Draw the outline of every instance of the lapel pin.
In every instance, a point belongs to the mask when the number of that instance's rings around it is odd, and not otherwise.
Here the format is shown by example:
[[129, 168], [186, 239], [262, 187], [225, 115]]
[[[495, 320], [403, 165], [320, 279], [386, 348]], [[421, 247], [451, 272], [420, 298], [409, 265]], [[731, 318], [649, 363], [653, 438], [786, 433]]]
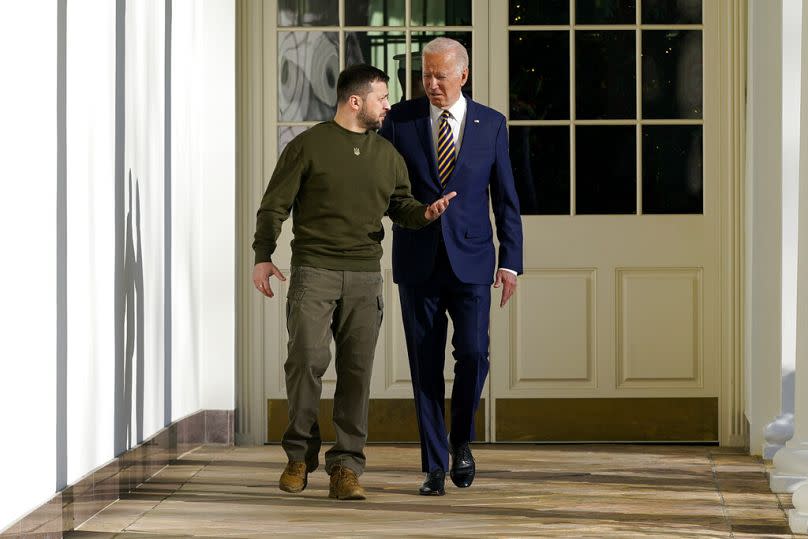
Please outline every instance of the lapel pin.
[[478, 119], [474, 119], [473, 121], [475, 124], [479, 124], [479, 120]]

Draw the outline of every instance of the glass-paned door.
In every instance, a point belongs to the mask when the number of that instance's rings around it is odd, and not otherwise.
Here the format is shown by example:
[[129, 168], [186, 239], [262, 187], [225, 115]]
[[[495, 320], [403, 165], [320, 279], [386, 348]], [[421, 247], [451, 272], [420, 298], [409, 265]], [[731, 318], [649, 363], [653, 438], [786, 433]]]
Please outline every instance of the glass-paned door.
[[[394, 103], [423, 95], [420, 51], [427, 42], [439, 36], [453, 37], [465, 45], [469, 52], [472, 74], [464, 90], [469, 96], [485, 100], [488, 90], [488, 54], [476, 55], [475, 50], [488, 51], [488, 1], [481, 0], [280, 0], [269, 19], [274, 22], [264, 32], [276, 45], [272, 68], [277, 76], [266, 78], [268, 84], [276, 84], [277, 108], [267, 111], [266, 125], [277, 134], [266, 159], [272, 164], [289, 141], [313, 125], [332, 118], [336, 110], [336, 87], [338, 74], [345, 67], [359, 63], [370, 63], [389, 74], [390, 102]], [[391, 223], [386, 219], [382, 269], [385, 285], [385, 315], [371, 382], [370, 440], [409, 441], [418, 440], [410, 377], [397, 290], [392, 280], [391, 259]], [[267, 363], [265, 385], [268, 404], [268, 439], [278, 440], [285, 425], [285, 394], [283, 371], [287, 338], [283, 321], [283, 300], [270, 306], [279, 311], [274, 318], [282, 322], [271, 329], [264, 346]], [[336, 378], [333, 362], [324, 377], [322, 421], [325, 437], [330, 436], [329, 408]], [[290, 226], [286, 225], [275, 258], [281, 270], [288, 270], [291, 253], [289, 249]], [[453, 376], [452, 354], [447, 348], [446, 394], [450, 395]], [[487, 407], [483, 405], [477, 419], [478, 433], [487, 433], [486, 417]], [[280, 298], [285, 297], [286, 290], [281, 282]]]
[[494, 0], [491, 12], [491, 106], [507, 114], [512, 164], [523, 216], [526, 270], [520, 281], [517, 295], [507, 312], [494, 311], [492, 321], [492, 435], [498, 441], [557, 440], [716, 440], [718, 435], [718, 236], [716, 133], [718, 82], [718, 2], [647, 0], [556, 0], [552, 1]]

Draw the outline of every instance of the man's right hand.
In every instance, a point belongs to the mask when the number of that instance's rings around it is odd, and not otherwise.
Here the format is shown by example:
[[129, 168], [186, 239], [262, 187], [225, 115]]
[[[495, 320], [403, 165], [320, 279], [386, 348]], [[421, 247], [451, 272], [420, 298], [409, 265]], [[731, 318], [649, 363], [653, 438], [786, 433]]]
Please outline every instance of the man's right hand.
[[255, 265], [253, 272], [253, 282], [256, 287], [261, 293], [270, 298], [274, 297], [274, 294], [271, 288], [269, 280], [270, 276], [275, 275], [280, 281], [286, 281], [285, 277], [277, 267], [272, 262], [263, 262]]

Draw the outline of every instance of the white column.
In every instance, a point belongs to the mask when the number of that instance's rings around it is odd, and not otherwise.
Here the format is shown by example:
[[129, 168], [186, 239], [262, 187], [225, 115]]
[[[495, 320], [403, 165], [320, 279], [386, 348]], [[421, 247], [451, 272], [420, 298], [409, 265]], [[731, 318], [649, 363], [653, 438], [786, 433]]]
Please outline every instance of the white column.
[[781, 413], [781, 341], [782, 331], [781, 316], [782, 304], [780, 292], [781, 286], [781, 263], [782, 197], [781, 193], [782, 137], [782, 3], [778, 0], [774, 2], [750, 2], [749, 7], [748, 132], [749, 140], [746, 221], [746, 251], [747, 265], [745, 322], [746, 330], [746, 361], [747, 384], [746, 414], [750, 427], [750, 453], [763, 455], [765, 448], [764, 429]]
[[[803, 67], [801, 75], [801, 108], [800, 113], [801, 129], [800, 152], [800, 173], [798, 211], [797, 304], [795, 391], [795, 425], [796, 431], [795, 442], [777, 453], [774, 460], [777, 467], [777, 473], [772, 475], [773, 491], [775, 480], [779, 475], [798, 474], [808, 477], [808, 135], [808, 69]], [[787, 485], [784, 479], [779, 486], [790, 486], [794, 492], [792, 502], [795, 508], [789, 511], [789, 522], [793, 533], [808, 534], [808, 480], [794, 485]], [[802, 10], [802, 66], [808, 65], [808, 10]]]
[[[790, 514], [792, 529], [805, 533], [808, 519], [808, 493], [803, 485], [808, 475], [808, 351], [808, 212], [808, 149], [808, 136], [800, 136], [800, 173], [798, 205], [798, 228], [796, 354], [795, 385], [795, 437], [787, 446], [776, 453], [773, 460], [775, 467], [770, 477], [770, 486], [774, 492], [794, 492], [798, 487], [802, 490], [798, 496], [795, 492], [794, 503], [796, 509]], [[808, 132], [808, 69], [803, 69], [801, 75], [801, 95], [800, 128], [801, 134]], [[806, 32], [808, 25], [808, 9], [802, 12], [802, 66], [808, 62], [808, 44]]]
[[799, 186], [800, 102], [801, 50], [800, 42], [801, 36], [802, 0], [783, 0], [782, 9], [782, 176], [782, 381], [782, 400], [781, 415], [766, 426], [764, 436], [766, 441], [763, 452], [763, 458], [768, 460], [794, 436], [794, 378], [796, 334], [796, 304], [797, 208]]

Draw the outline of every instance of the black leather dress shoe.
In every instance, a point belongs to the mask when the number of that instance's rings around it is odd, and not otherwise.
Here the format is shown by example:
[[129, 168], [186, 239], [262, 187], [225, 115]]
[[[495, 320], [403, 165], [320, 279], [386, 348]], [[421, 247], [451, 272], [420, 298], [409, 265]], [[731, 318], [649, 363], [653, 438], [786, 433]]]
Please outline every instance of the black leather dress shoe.
[[445, 482], [445, 472], [442, 470], [438, 470], [427, 473], [424, 481], [422, 485], [419, 489], [419, 495], [436, 495], [441, 496], [445, 494], [445, 490], [444, 486]]
[[475, 461], [468, 443], [467, 442], [451, 448], [452, 460], [452, 464], [450, 470], [450, 476], [454, 484], [460, 488], [466, 488], [471, 485], [475, 477], [476, 470]]

